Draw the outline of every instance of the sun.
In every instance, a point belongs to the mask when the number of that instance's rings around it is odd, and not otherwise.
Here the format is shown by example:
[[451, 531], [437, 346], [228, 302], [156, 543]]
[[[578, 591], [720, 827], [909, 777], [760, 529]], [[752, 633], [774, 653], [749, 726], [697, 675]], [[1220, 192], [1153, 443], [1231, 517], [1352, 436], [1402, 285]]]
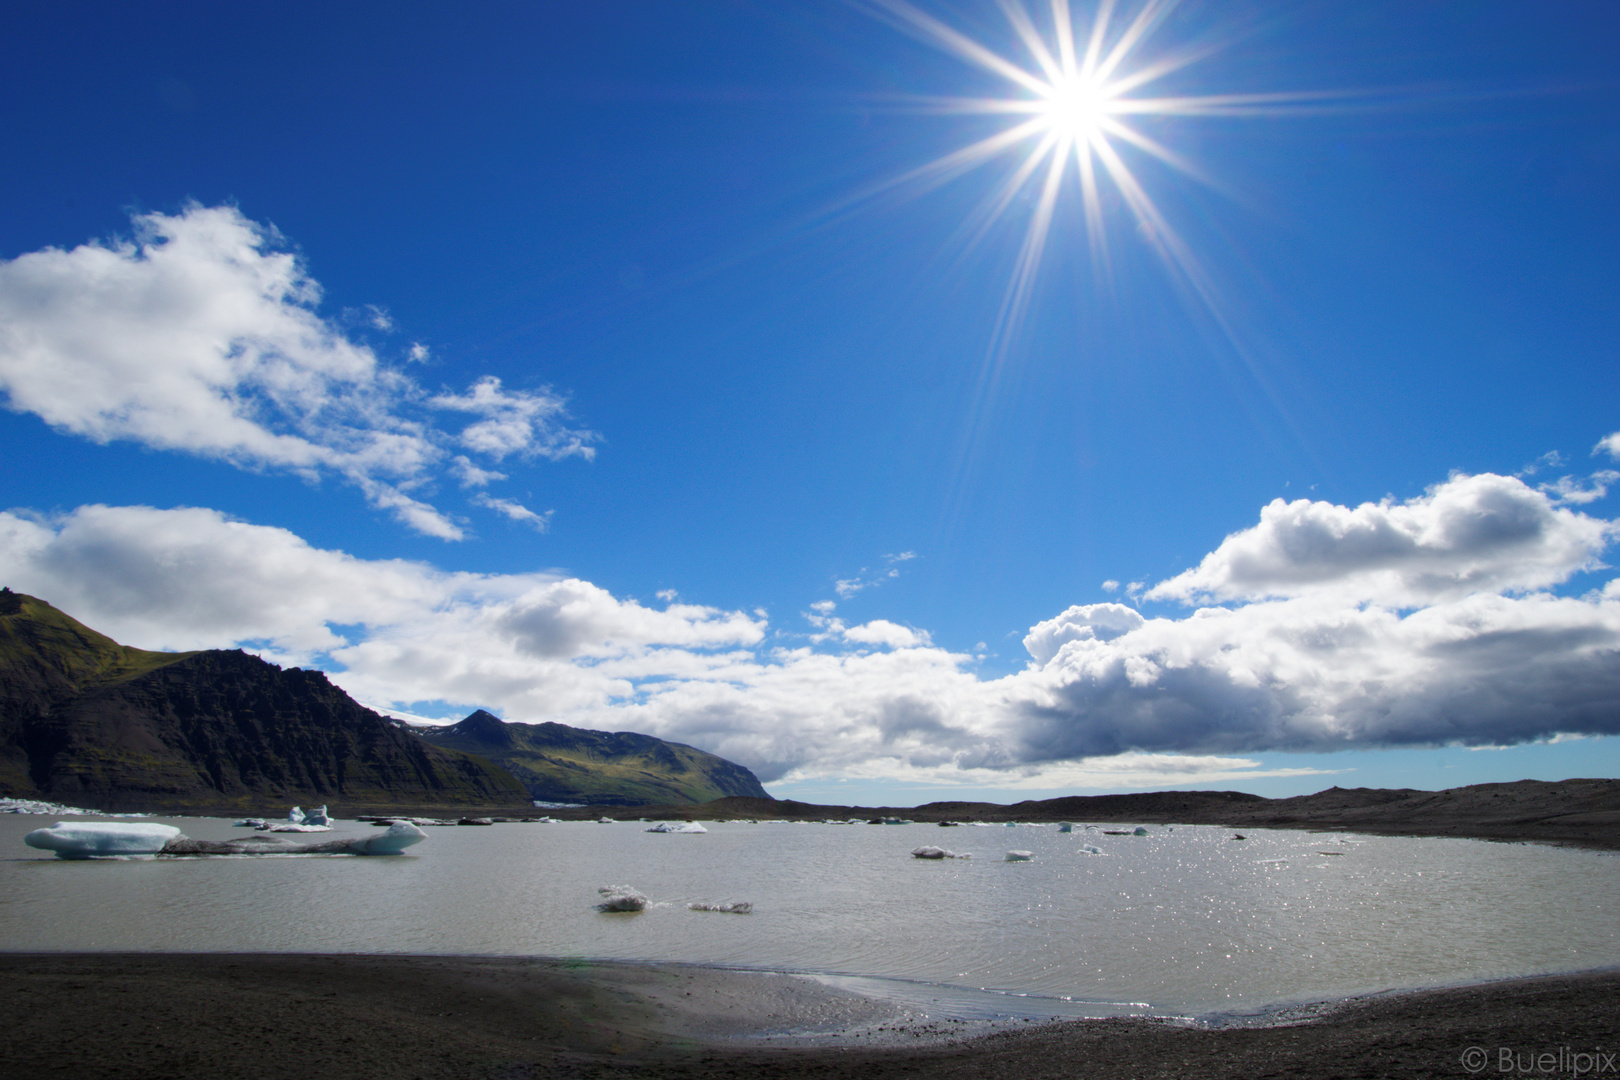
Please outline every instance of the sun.
[[981, 202], [978, 235], [1025, 206], [1029, 207], [1023, 239], [995, 333], [1001, 343], [1023, 317], [1063, 193], [1077, 191], [1092, 261], [1102, 276], [1109, 271], [1105, 201], [1122, 206], [1130, 230], [1152, 249], [1173, 277], [1219, 317], [1208, 275], [1134, 171], [1130, 162], [1152, 160], [1186, 177], [1209, 184], [1213, 180], [1187, 158], [1145, 133], [1140, 121], [1156, 117], [1260, 116], [1298, 113], [1301, 103], [1343, 96], [1334, 92], [1233, 94], [1193, 96], [1152, 92], [1152, 87], [1220, 50], [1209, 42], [1153, 51], [1151, 42], [1176, 7], [1176, 0], [1142, 0], [1135, 4], [1099, 0], [1080, 21], [1068, 0], [1050, 0], [1038, 18], [1022, 0], [996, 0], [1023, 52], [1011, 58], [905, 0], [856, 0], [876, 17], [1007, 82], [1005, 95], [973, 98], [914, 98], [914, 104], [927, 112], [1008, 117], [1008, 125], [990, 135], [883, 183], [882, 187], [947, 181], [995, 160], [1010, 160], [1008, 170]]
[[1111, 113], [1112, 95], [1106, 84], [1077, 75], [1060, 80], [1049, 88], [1050, 93], [1037, 103], [1039, 111], [1051, 131], [1078, 144], [1089, 144], [1092, 139], [1103, 136], [1105, 121]]

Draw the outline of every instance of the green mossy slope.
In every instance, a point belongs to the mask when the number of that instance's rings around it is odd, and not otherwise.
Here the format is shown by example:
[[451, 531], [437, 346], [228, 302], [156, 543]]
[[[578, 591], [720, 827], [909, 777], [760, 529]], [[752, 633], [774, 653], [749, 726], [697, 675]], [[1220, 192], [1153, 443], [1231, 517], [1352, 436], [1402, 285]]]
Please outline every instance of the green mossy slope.
[[455, 725], [437, 729], [417, 729], [424, 741], [488, 757], [518, 778], [535, 800], [605, 806], [689, 805], [731, 796], [770, 799], [756, 777], [746, 768], [692, 747], [634, 733], [582, 730], [558, 723], [506, 723], [481, 709]]

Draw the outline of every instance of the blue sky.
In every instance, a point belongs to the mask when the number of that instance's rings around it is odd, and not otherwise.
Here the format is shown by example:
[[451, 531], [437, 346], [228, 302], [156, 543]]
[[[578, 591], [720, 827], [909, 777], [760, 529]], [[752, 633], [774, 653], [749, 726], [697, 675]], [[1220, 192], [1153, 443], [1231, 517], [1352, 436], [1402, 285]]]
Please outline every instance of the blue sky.
[[[1040, 74], [1039, 59], [996, 3], [714, 3], [358, 5], [302, 13], [234, 5], [38, 6], [16, 14], [0, 82], [0, 512], [0, 578], [129, 643], [155, 648], [250, 647], [279, 662], [319, 666], [373, 707], [439, 719], [486, 706], [508, 718], [646, 731], [716, 751], [755, 768], [779, 797], [876, 802], [1202, 786], [1291, 795], [1337, 784], [1436, 788], [1486, 780], [1620, 774], [1620, 589], [1611, 570], [1620, 342], [1620, 89], [1611, 3], [1117, 3], [1099, 56], [1149, 16], [1114, 80], [1184, 62], [1098, 106], [1149, 144], [1104, 128], [1090, 223], [1075, 153], [1057, 179], [1043, 248], [1016, 292], [1047, 165], [988, 212], [1041, 137], [1090, 131], [971, 48]], [[963, 171], [930, 172], [930, 164], [1033, 117], [1034, 136]], [[1031, 0], [1027, 18], [1056, 58], [1052, 6]], [[1073, 5], [1082, 56], [1098, 9]], [[1151, 206], [1126, 198], [1107, 151]], [[963, 99], [1015, 104], [964, 112]]]

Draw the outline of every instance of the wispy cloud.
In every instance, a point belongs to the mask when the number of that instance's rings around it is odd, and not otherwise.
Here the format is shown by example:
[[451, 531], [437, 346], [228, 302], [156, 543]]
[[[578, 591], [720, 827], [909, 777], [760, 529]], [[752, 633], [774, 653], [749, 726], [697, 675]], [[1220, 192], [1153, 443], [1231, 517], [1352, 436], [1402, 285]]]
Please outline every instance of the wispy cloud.
[[[272, 228], [249, 220], [233, 207], [189, 206], [176, 215], [137, 214], [133, 240], [40, 250], [0, 263], [0, 388], [10, 409], [36, 414], [59, 431], [101, 442], [123, 441], [225, 461], [243, 468], [288, 470], [311, 478], [333, 474], [357, 486], [371, 503], [417, 531], [451, 540], [463, 536], [462, 525], [427, 500], [426, 492], [450, 459], [452, 446], [486, 459], [592, 457], [595, 434], [570, 426], [563, 399], [549, 389], [511, 390], [492, 377], [479, 378], [466, 392], [432, 393], [318, 314], [320, 287]], [[372, 305], [363, 319], [372, 329], [391, 329], [392, 316]], [[467, 414], [476, 418], [458, 430], [446, 420]], [[412, 359], [426, 359], [426, 347], [412, 346]]]

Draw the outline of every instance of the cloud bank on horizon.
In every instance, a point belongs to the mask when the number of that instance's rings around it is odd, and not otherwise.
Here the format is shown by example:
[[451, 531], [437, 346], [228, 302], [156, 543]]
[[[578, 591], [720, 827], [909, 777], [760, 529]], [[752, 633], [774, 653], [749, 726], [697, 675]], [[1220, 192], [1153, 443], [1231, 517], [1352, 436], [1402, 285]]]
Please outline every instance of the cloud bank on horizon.
[[[278, 249], [279, 233], [232, 208], [192, 205], [177, 214], [136, 214], [132, 239], [31, 252], [0, 264], [0, 387], [11, 410], [33, 413], [57, 430], [105, 443], [116, 440], [218, 460], [246, 468], [288, 470], [308, 477], [337, 476], [361, 489], [369, 501], [417, 532], [447, 540], [464, 539], [463, 525], [418, 495], [444, 475], [475, 491], [472, 502], [544, 529], [546, 515], [482, 490], [505, 476], [492, 468], [507, 458], [591, 458], [596, 434], [569, 426], [564, 400], [549, 389], [512, 390], [490, 375], [478, 379], [464, 392], [433, 392], [314, 312], [322, 291], [294, 254]], [[372, 327], [391, 330], [391, 319], [373, 308]], [[406, 361], [424, 361], [429, 350], [416, 342]], [[452, 418], [468, 420], [457, 431], [443, 426]]]
[[634, 730], [701, 746], [753, 768], [766, 782], [836, 776], [1024, 787], [1090, 783], [1143, 784], [1261, 775], [1240, 754], [1449, 745], [1505, 745], [1569, 735], [1620, 734], [1620, 578], [1577, 596], [1554, 591], [1578, 573], [1603, 569], [1602, 556], [1620, 525], [1566, 507], [1516, 477], [1457, 474], [1415, 499], [1346, 507], [1304, 500], [1268, 504], [1256, 525], [1230, 536], [1193, 569], [1151, 587], [1145, 598], [1202, 605], [1181, 616], [1152, 616], [1115, 601], [1073, 606], [1029, 629], [1025, 669], [994, 680], [975, 675], [972, 657], [934, 646], [926, 633], [881, 619], [846, 627], [821, 604], [803, 633], [774, 632], [764, 616], [671, 601], [654, 608], [572, 577], [448, 572], [416, 561], [363, 559], [313, 546], [286, 529], [250, 524], [209, 509], [87, 505], [59, 516], [0, 512], [0, 580], [43, 597], [122, 641], [175, 649], [245, 644], [282, 663], [324, 662], [357, 698], [403, 709], [423, 700], [496, 708], [510, 718]]
[[[807, 605], [802, 630], [773, 626], [766, 615], [681, 602], [669, 591], [656, 607], [562, 574], [455, 572], [417, 561], [361, 558], [208, 508], [90, 505], [59, 513], [0, 511], [0, 582], [41, 597], [117, 639], [149, 648], [249, 647], [278, 662], [323, 665], [359, 699], [404, 711], [425, 702], [653, 735], [700, 746], [750, 767], [767, 782], [838, 776], [997, 786], [1143, 785], [1308, 771], [1255, 772], [1254, 752], [1524, 743], [1567, 735], [1620, 735], [1620, 578], [1573, 596], [1572, 579], [1598, 570], [1620, 524], [1584, 512], [1620, 474], [1604, 469], [1538, 483], [1499, 474], [1453, 475], [1414, 499], [1355, 505], [1276, 500], [1187, 571], [1158, 583], [1130, 582], [1126, 598], [1184, 609], [1166, 616], [1114, 601], [1074, 605], [1028, 629], [1026, 667], [997, 679], [978, 676], [975, 657], [936, 645], [928, 630], [881, 618], [847, 623], [838, 604], [897, 576], [908, 550], [835, 585], [839, 598]], [[415, 532], [459, 540], [464, 526], [428, 500], [439, 481], [459, 483], [471, 504], [543, 529], [549, 516], [489, 492], [503, 461], [591, 457], [596, 435], [570, 426], [563, 400], [549, 390], [513, 390], [486, 376], [464, 391], [432, 390], [315, 312], [320, 288], [269, 229], [230, 207], [190, 207], [176, 215], [136, 215], [134, 240], [37, 251], [0, 264], [0, 388], [10, 409], [34, 414], [62, 433], [350, 483]], [[1592, 451], [1620, 460], [1620, 431]]]

